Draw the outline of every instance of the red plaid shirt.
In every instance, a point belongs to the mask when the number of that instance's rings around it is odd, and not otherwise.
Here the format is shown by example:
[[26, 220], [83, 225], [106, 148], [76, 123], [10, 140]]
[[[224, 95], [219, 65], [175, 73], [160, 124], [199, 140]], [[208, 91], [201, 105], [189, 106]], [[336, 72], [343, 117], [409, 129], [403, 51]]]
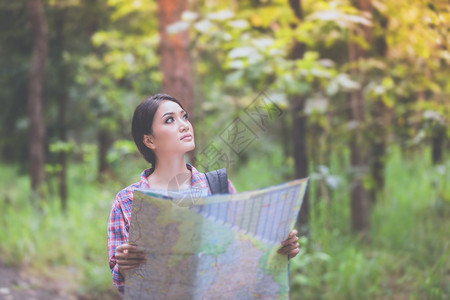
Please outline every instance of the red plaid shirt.
[[[147, 178], [153, 171], [153, 167], [143, 171], [140, 177], [140, 181], [129, 186], [119, 192], [116, 196], [114, 200], [110, 214], [108, 229], [108, 249], [109, 263], [112, 274], [113, 283], [118, 288], [119, 292], [123, 292], [124, 281], [122, 276], [119, 273], [118, 266], [116, 262], [115, 255], [116, 248], [120, 245], [128, 243], [130, 221], [131, 217], [133, 194], [134, 189], [150, 189], [150, 188]], [[202, 189], [208, 189], [208, 194], [211, 194], [205, 174], [198, 172], [196, 168], [189, 164], [186, 164], [187, 168], [191, 171], [191, 188]], [[228, 180], [230, 194], [236, 192], [234, 187], [230, 180]]]

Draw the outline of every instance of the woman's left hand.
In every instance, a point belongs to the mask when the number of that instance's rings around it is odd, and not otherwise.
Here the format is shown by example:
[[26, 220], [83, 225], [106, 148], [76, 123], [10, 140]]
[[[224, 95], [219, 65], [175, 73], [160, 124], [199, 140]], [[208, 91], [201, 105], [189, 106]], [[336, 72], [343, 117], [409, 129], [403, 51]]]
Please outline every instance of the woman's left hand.
[[297, 234], [297, 230], [293, 229], [295, 230], [291, 230], [287, 239], [281, 243], [282, 247], [276, 252], [280, 253], [278, 254], [289, 255], [289, 259], [291, 259], [296, 256], [299, 252], [300, 251], [299, 246]]

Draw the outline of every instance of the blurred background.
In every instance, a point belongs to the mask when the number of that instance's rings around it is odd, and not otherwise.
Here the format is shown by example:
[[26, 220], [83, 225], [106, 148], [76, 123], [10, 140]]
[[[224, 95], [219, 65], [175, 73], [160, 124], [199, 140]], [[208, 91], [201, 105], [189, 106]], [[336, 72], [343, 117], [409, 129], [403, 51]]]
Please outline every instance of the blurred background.
[[450, 5], [448, 1], [404, 0], [282, 0], [219, 1], [215, 0], [25, 0], [0, 2], [0, 253], [0, 296], [13, 298], [113, 299], [118, 297], [111, 280], [106, 245], [106, 228], [112, 201], [119, 190], [139, 180], [140, 171], [150, 166], [139, 155], [130, 134], [132, 112], [138, 103], [154, 93], [165, 92], [177, 97], [189, 112], [196, 132], [196, 149], [188, 158], [202, 172], [225, 166], [238, 191], [257, 189], [297, 178], [310, 177], [310, 184], [297, 224], [301, 237], [301, 254], [291, 262], [291, 299], [448, 299], [450, 295], [450, 99]]

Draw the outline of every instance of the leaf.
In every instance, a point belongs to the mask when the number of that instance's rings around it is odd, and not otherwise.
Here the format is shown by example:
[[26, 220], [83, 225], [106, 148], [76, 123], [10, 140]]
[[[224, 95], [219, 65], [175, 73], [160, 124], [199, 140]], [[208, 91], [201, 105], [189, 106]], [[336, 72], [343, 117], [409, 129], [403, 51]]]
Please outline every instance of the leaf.
[[329, 59], [321, 59], [317, 61], [321, 64], [320, 65], [326, 68], [331, 68], [335, 66], [335, 62], [333, 60]]
[[339, 85], [337, 81], [335, 80], [331, 80], [326, 87], [326, 93], [328, 96], [332, 96], [336, 95], [339, 91]]
[[311, 71], [311, 75], [312, 75], [318, 78], [331, 78], [331, 74], [328, 70], [321, 68], [313, 67]]
[[394, 87], [394, 82], [392, 78], [390, 77], [384, 77], [382, 83], [383, 87], [387, 88], [385, 89], [390, 89]]
[[244, 67], [244, 62], [241, 60], [233, 60], [228, 63], [228, 67], [230, 68], [239, 69], [243, 69]]
[[382, 96], [382, 100], [386, 107], [390, 108], [394, 107], [394, 100], [393, 98], [388, 96], [388, 94], [384, 93]]
[[263, 22], [263, 18], [259, 15], [252, 15], [250, 19], [252, 24], [253, 24], [254, 27], [258, 27], [262, 26]]
[[234, 12], [229, 10], [222, 10], [220, 11], [211, 13], [207, 15], [208, 18], [212, 20], [221, 21], [223, 21], [231, 18], [234, 17]]
[[200, 21], [196, 23], [195, 22], [194, 28], [200, 32], [205, 33], [207, 33], [213, 25], [213, 24], [210, 20], [206, 19]]
[[430, 110], [426, 110], [425, 112], [424, 110], [423, 117], [424, 119], [435, 120], [441, 122], [443, 119], [442, 115], [437, 111]]
[[228, 26], [229, 25], [234, 28], [239, 29], [244, 29], [248, 27], [249, 25], [247, 21], [240, 19], [242, 20], [235, 20], [228, 22]]
[[101, 45], [106, 43], [110, 37], [110, 35], [108, 32], [104, 31], [99, 31], [94, 34], [93, 34], [91, 38], [93, 45], [97, 47]]
[[330, 175], [328, 176], [327, 176], [325, 180], [326, 180], [327, 185], [333, 190], [337, 189], [338, 188], [341, 181], [339, 177], [335, 175]]
[[231, 50], [228, 55], [229, 57], [229, 58], [233, 59], [241, 57], [248, 57], [253, 55], [257, 53], [255, 49], [251, 47], [239, 47]]
[[196, 18], [197, 20], [198, 15], [197, 13], [190, 11], [184, 11], [181, 17], [182, 22], [183, 21], [190, 22], [195, 20]]
[[59, 140], [53, 143], [51, 143], [49, 148], [50, 152], [55, 153], [61, 152], [65, 152], [67, 153], [72, 150], [74, 146], [74, 142], [73, 141], [69, 141], [67, 142]]
[[319, 57], [319, 53], [314, 51], [306, 51], [304, 55], [304, 60], [313, 61], [317, 60]]
[[273, 45], [274, 44], [274, 40], [271, 38], [257, 38], [252, 40], [252, 44], [257, 48], [260, 49], [264, 49], [269, 47]]
[[330, 260], [331, 257], [329, 257], [331, 256], [323, 252], [317, 252], [315, 256], [318, 260], [325, 261], [325, 262]]
[[345, 20], [352, 23], [356, 23], [361, 24], [367, 26], [372, 26], [372, 22], [367, 18], [361, 16], [353, 15], [343, 15], [345, 16]]
[[166, 29], [167, 33], [171, 34], [175, 34], [188, 29], [190, 25], [188, 22], [184, 21], [178, 21], [167, 26]]
[[248, 60], [249, 64], [255, 64], [260, 62], [264, 60], [264, 57], [260, 54], [257, 52], [255, 52], [255, 53], [249, 56], [248, 55]]
[[346, 14], [340, 11], [336, 10], [324, 10], [313, 13], [305, 19], [307, 20], [311, 20], [330, 21], [334, 22], [341, 27], [348, 27], [349, 23], [353, 23], [360, 24], [367, 26], [371, 26], [372, 24], [371, 20], [365, 17], [351, 14]]
[[301, 274], [296, 274], [293, 279], [293, 281], [297, 284], [302, 285], [306, 285], [310, 284], [311, 280], [308, 276]]
[[287, 107], [288, 105], [288, 101], [287, 97], [285, 93], [272, 93], [268, 95], [268, 98], [274, 103], [281, 107]]
[[382, 85], [378, 85], [374, 86], [372, 90], [375, 95], [378, 96], [385, 94], [386, 90]]
[[294, 85], [289, 87], [289, 91], [290, 90], [292, 94], [297, 94], [304, 95], [310, 92], [311, 90], [311, 85], [304, 81], [298, 81], [300, 82], [295, 82]]
[[327, 176], [329, 173], [329, 168], [327, 166], [323, 165], [319, 165], [318, 168], [319, 173], [325, 176]]
[[341, 14], [339, 11], [335, 10], [321, 10], [323, 11], [319, 11], [312, 14], [307, 17], [306, 20], [313, 20], [330, 21], [334, 21], [338, 20]]
[[360, 122], [356, 120], [352, 120], [352, 121], [347, 122], [346, 126], [347, 128], [347, 130], [351, 131], [356, 129], [360, 127]]
[[328, 105], [328, 100], [329, 99], [321, 97], [323, 98], [313, 98], [307, 99], [304, 111], [306, 115], [310, 115], [314, 112], [324, 113], [327, 109]]
[[244, 73], [243, 72], [242, 70], [238, 70], [226, 75], [225, 82], [230, 85], [232, 85], [238, 83], [241, 78], [242, 78]]
[[358, 82], [354, 81], [350, 78], [348, 74], [346, 74], [342, 73], [338, 75], [336, 79], [340, 86], [346, 90], [350, 91], [352, 90], [356, 90], [360, 88], [360, 84]]

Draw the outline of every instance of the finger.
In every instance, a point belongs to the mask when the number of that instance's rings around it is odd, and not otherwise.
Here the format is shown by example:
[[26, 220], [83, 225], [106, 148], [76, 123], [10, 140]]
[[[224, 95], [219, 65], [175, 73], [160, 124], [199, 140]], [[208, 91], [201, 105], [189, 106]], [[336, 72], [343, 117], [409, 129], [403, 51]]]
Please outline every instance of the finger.
[[298, 240], [297, 233], [298, 233], [297, 230], [294, 229], [293, 231], [292, 229], [288, 236], [288, 237], [284, 242], [283, 240], [282, 244], [290, 243], [288, 241], [292, 239], [293, 239], [297, 238]]
[[116, 262], [119, 264], [128, 264], [139, 263], [140, 261], [145, 260], [145, 256], [135, 257], [129, 257], [128, 255], [124, 254], [118, 254], [116, 257]]
[[120, 269], [127, 268], [135, 268], [139, 266], [140, 265], [142, 264], [138, 263], [129, 263], [125, 262], [123, 263], [119, 263], [118, 265]]
[[289, 252], [289, 259], [291, 259], [295, 257], [300, 251], [300, 249], [298, 248], [295, 249]]
[[137, 250], [137, 246], [135, 245], [125, 244], [123, 244], [119, 246], [116, 249], [116, 251], [121, 252], [125, 252], [125, 250], [132, 251], [133, 251]]
[[127, 270], [134, 269], [140, 266], [139, 265], [139, 264], [135, 265], [124, 265], [120, 266], [119, 264], [119, 269], [122, 270]]
[[297, 248], [299, 248], [299, 243], [293, 243], [295, 244], [291, 244], [287, 246], [286, 246], [284, 250], [287, 252], [291, 251]]
[[138, 259], [146, 257], [145, 253], [143, 252], [126, 252], [124, 253], [120, 253], [116, 254], [116, 258], [118, 257], [122, 257], [130, 259]]
[[296, 236], [293, 237], [289, 239], [287, 244], [294, 244], [298, 242], [299, 238]]
[[115, 255], [114, 255], [116, 259], [121, 258], [128, 258], [132, 259], [137, 258], [143, 258], [146, 256], [144, 252], [141, 250], [131, 250], [128, 248], [122, 248], [120, 249], [116, 249]]
[[289, 254], [289, 252], [299, 247], [299, 244], [297, 243], [293, 244], [286, 245], [286, 246], [279, 249], [278, 252], [278, 253], [285, 254]]
[[124, 266], [139, 266], [141, 264], [146, 263], [146, 261], [145, 259], [135, 260], [126, 260], [120, 259], [122, 260], [117, 260], [117, 265], [118, 263], [119, 267]]
[[146, 255], [143, 251], [139, 250], [135, 250], [135, 251], [124, 253], [126, 254], [128, 258], [141, 258], [146, 257]]
[[127, 257], [123, 258], [122, 257], [117, 259], [116, 258], [116, 262], [120, 264], [125, 264], [123, 263], [130, 264], [136, 263], [147, 259], [143, 258], [125, 258]]
[[285, 246], [289, 244], [297, 243], [296, 242], [300, 239], [296, 236], [294, 236], [294, 237], [286, 239], [286, 240], [282, 242], [282, 245]]
[[135, 248], [133, 249], [127, 249], [127, 252], [130, 253], [144, 253], [144, 250]]
[[298, 233], [299, 232], [295, 229], [294, 229], [290, 231], [289, 236], [290, 237], [296, 236]]
[[129, 246], [131, 245], [125, 244], [121, 244], [123, 245], [119, 245], [116, 249], [116, 251], [123, 252], [131, 247]]
[[289, 252], [289, 256], [292, 258], [296, 256], [297, 256], [297, 255], [300, 251], [300, 249], [298, 248], [296, 248], [294, 249]]
[[146, 261], [145, 257], [140, 259], [119, 259], [116, 261], [118, 264], [129, 265], [135, 264], [139, 264], [144, 261]]

